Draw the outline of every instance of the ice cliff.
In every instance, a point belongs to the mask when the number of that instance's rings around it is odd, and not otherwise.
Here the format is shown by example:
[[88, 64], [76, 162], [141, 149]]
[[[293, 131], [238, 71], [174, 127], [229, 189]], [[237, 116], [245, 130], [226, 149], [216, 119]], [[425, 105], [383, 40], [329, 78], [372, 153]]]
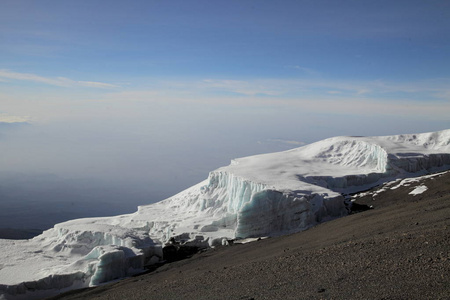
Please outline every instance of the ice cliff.
[[277, 235], [304, 230], [321, 222], [348, 214], [342, 193], [356, 192], [395, 178], [412, 177], [431, 172], [450, 168], [450, 129], [439, 132], [378, 137], [335, 137], [284, 152], [266, 154], [235, 159], [230, 165], [211, 172], [206, 180], [180, 193], [158, 203], [139, 207], [136, 213], [112, 217], [80, 219], [58, 224], [33, 239], [26, 241], [0, 240], [2, 255], [0, 262], [0, 299], [36, 299], [70, 289], [95, 285], [139, 272], [146, 266], [162, 260], [162, 246], [170, 239], [202, 247], [226, 244], [229, 239]]

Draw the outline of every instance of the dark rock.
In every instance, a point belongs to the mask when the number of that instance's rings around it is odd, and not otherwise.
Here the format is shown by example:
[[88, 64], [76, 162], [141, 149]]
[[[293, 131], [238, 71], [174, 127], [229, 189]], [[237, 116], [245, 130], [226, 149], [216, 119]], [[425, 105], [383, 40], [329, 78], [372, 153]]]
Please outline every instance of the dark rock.
[[163, 248], [163, 259], [167, 262], [171, 262], [180, 260], [185, 259], [199, 252], [202, 248], [195, 246], [189, 245], [173, 244], [169, 244], [164, 247]]

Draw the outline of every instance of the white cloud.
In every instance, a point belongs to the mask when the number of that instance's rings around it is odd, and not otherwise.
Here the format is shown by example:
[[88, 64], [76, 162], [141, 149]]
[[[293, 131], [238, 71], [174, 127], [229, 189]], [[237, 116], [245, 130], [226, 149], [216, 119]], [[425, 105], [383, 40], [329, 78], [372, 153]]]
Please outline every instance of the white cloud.
[[4, 113], [0, 113], [0, 123], [21, 123], [28, 122], [32, 119], [28, 116], [19, 116], [9, 115]]
[[15, 72], [3, 69], [0, 69], [0, 81], [13, 80], [25, 81], [41, 83], [43, 84], [64, 87], [74, 87], [81, 86], [85, 87], [104, 88], [113, 88], [118, 87], [115, 85], [101, 82], [83, 81], [76, 81], [68, 78], [62, 77], [51, 78], [47, 77], [40, 76], [35, 74]]

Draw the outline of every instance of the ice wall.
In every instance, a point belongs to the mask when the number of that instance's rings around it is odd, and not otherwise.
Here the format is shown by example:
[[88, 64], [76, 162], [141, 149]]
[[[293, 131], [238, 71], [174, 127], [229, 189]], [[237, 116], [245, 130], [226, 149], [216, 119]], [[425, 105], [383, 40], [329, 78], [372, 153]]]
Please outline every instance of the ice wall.
[[389, 160], [389, 164], [392, 169], [399, 171], [405, 171], [410, 173], [414, 173], [426, 171], [434, 169], [438, 169], [447, 165], [450, 165], [450, 154], [448, 153], [429, 154], [413, 153], [398, 153], [390, 155]]
[[210, 172], [209, 183], [204, 187], [205, 195], [204, 201], [208, 204], [202, 209], [219, 208], [213, 212], [220, 218], [211, 224], [224, 228], [234, 228], [233, 238], [242, 238], [262, 236], [272, 236], [295, 231], [300, 231], [310, 227], [327, 218], [345, 215], [346, 211], [342, 197], [338, 195], [330, 197], [326, 194], [306, 194], [301, 192], [289, 191], [284, 192], [273, 189], [269, 189], [267, 185], [247, 180], [233, 174], [221, 171], [223, 172]]
[[214, 172], [214, 171], [209, 174], [208, 184], [203, 187], [203, 203], [201, 210], [212, 208], [227, 212], [228, 213], [237, 213], [242, 207], [246, 203], [257, 193], [267, 188], [266, 185], [261, 183], [250, 181], [229, 172]]
[[366, 188], [380, 183], [391, 178], [417, 176], [416, 172], [422, 174], [447, 169], [450, 165], [450, 129], [444, 131], [420, 134], [413, 134], [379, 137], [336, 137], [305, 146], [302, 151], [314, 159], [341, 167], [354, 167], [337, 176], [333, 171], [329, 172], [326, 171], [319, 175], [313, 174], [299, 175], [299, 179], [306, 182], [340, 192], [356, 192], [360, 186]]
[[314, 158], [334, 165], [347, 166], [361, 168], [373, 172], [382, 173], [386, 172], [388, 156], [386, 150], [379, 145], [375, 143], [350, 137], [345, 139], [341, 137], [333, 138], [306, 146], [305, 152], [312, 153]]
[[255, 194], [242, 208], [238, 213], [238, 218], [237, 227], [235, 233], [236, 237], [241, 238], [267, 236], [273, 236], [295, 232], [304, 230], [325, 220], [345, 215], [347, 211], [344, 204], [344, 200], [342, 196], [336, 196], [331, 198], [320, 194], [297, 196], [288, 193], [284, 193], [274, 190], [265, 190]]

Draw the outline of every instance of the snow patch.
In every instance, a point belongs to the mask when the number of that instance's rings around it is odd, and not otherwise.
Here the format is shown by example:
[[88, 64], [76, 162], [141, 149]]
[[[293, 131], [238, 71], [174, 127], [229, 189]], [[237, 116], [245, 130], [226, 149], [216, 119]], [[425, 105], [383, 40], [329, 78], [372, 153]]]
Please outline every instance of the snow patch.
[[428, 190], [427, 186], [423, 185], [421, 185], [413, 189], [409, 194], [416, 196], [416, 195], [421, 194], [427, 190]]

